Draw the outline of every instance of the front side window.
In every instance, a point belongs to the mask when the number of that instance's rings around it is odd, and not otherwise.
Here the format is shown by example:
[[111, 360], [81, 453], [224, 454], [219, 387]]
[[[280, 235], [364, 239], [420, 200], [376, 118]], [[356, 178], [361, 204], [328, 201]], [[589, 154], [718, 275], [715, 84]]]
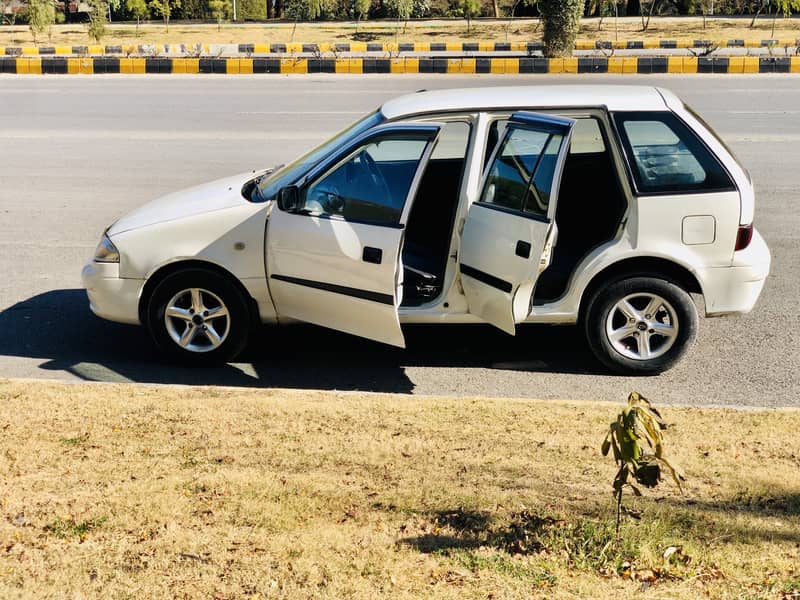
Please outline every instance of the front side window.
[[550, 198], [549, 197], [558, 156], [563, 139], [563, 135], [542, 131], [512, 127], [506, 135], [491, 166], [480, 202], [503, 208], [546, 217]]
[[636, 187], [640, 193], [692, 193], [710, 191], [722, 191], [735, 189], [730, 177], [719, 162], [697, 136], [671, 112], [651, 113], [615, 113], [614, 118], [621, 138]]
[[353, 152], [309, 186], [306, 191], [303, 210], [311, 214], [330, 216], [339, 216], [347, 220], [378, 224], [398, 224], [418, 166], [429, 140], [425, 137], [417, 136], [387, 137], [370, 141]]

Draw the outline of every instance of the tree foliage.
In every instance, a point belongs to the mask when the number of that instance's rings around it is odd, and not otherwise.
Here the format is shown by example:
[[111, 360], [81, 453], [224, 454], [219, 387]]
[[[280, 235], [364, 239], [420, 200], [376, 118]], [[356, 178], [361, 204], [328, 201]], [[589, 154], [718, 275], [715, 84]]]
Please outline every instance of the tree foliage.
[[125, 5], [126, 9], [132, 16], [136, 18], [137, 24], [137, 35], [138, 33], [138, 28], [140, 20], [148, 20], [150, 15], [146, 0], [125, 0]]
[[613, 483], [614, 494], [617, 501], [617, 513], [616, 530], [618, 536], [622, 503], [622, 494], [625, 486], [629, 486], [635, 495], [640, 496], [642, 491], [630, 480], [635, 480], [638, 484], [650, 488], [655, 487], [661, 479], [662, 467], [669, 471], [678, 488], [682, 490], [681, 482], [684, 477], [679, 467], [665, 455], [662, 432], [667, 426], [660, 414], [649, 401], [637, 392], [632, 392], [629, 396], [627, 406], [610, 425], [609, 430], [600, 450], [605, 457], [612, 448], [613, 456], [619, 468]]
[[467, 32], [471, 31], [471, 22], [472, 18], [479, 16], [481, 13], [482, 8], [480, 0], [457, 0], [450, 10], [451, 16], [459, 16], [465, 18], [467, 21]]
[[413, 0], [391, 0], [387, 2], [390, 12], [400, 20], [407, 21], [411, 16], [414, 5]]
[[149, 0], [149, 6], [152, 13], [153, 14], [162, 18], [166, 29], [168, 32], [170, 19], [174, 9], [180, 8], [181, 4], [181, 0]]
[[371, 3], [371, 0], [354, 0], [354, 9], [356, 20], [360, 20], [363, 18], [367, 18]]
[[387, 12], [387, 16], [395, 17], [399, 20], [407, 21], [410, 18], [418, 18], [425, 17], [430, 11], [430, 6], [427, 0], [384, 0], [383, 5]]
[[231, 17], [232, 5], [229, 0], [209, 0], [209, 8], [212, 16], [218, 25], [218, 30], [220, 30], [222, 21]]
[[557, 57], [570, 56], [574, 49], [576, 40], [580, 27], [580, 21], [585, 5], [584, 0], [541, 0], [538, 4], [543, 27], [543, 39], [546, 57]]
[[786, 17], [790, 16], [793, 10], [800, 10], [800, 0], [775, 0], [775, 7], [776, 7], [772, 22], [772, 31], [771, 36], [774, 36], [775, 22], [778, 14], [782, 14]]
[[286, 0], [284, 7], [284, 14], [286, 18], [296, 21], [314, 20], [324, 16], [333, 15], [335, 8], [333, 0]]
[[28, 5], [28, 22], [35, 44], [39, 36], [46, 31], [49, 31], [55, 21], [55, 0], [29, 0]]
[[106, 28], [108, 21], [108, 17], [109, 5], [107, 0], [89, 0], [90, 11], [89, 14], [88, 35], [98, 44], [106, 33]]

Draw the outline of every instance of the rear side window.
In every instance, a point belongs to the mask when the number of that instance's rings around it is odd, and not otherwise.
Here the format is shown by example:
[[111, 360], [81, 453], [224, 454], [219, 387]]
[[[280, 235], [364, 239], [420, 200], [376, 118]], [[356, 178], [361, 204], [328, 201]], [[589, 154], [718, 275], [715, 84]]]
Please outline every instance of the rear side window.
[[563, 135], [548, 132], [512, 127], [507, 133], [489, 171], [481, 199], [483, 203], [545, 219], [548, 213], [549, 197], [558, 155], [563, 141]]
[[718, 160], [692, 131], [672, 113], [667, 112], [614, 113], [614, 120], [622, 142], [636, 189], [640, 194], [677, 193], [691, 193], [734, 190], [735, 186], [730, 177]]

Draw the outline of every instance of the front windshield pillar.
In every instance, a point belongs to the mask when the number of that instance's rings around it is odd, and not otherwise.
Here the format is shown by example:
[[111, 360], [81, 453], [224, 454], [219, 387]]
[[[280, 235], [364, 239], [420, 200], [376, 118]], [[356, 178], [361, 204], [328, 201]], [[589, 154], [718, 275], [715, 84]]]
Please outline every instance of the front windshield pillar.
[[277, 168], [272, 172], [261, 178], [257, 183], [258, 193], [250, 195], [259, 197], [263, 201], [273, 200], [280, 189], [286, 186], [295, 184], [320, 162], [341, 147], [370, 129], [384, 122], [386, 118], [379, 109], [368, 114], [328, 140], [282, 168]]

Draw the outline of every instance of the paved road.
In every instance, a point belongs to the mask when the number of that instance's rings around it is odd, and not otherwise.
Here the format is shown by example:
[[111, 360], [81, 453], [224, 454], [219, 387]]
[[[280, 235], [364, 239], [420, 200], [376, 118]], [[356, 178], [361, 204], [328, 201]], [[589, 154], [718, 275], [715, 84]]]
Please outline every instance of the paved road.
[[[800, 340], [796, 309], [800, 295], [800, 206], [800, 78], [788, 76], [724, 76], [679, 77], [548, 76], [516, 77], [401, 76], [207, 77], [0, 77], [0, 323], [0, 376], [95, 380], [359, 389], [429, 394], [484, 395], [621, 400], [634, 388], [661, 402], [727, 405], [800, 405]], [[387, 98], [422, 88], [587, 81], [659, 84], [672, 88], [700, 110], [725, 137], [751, 171], [759, 193], [757, 224], [773, 250], [774, 270], [755, 313], [744, 317], [702, 321], [698, 344], [680, 366], [658, 378], [634, 379], [610, 376], [599, 370], [574, 328], [529, 327], [514, 339], [485, 327], [409, 328], [407, 352], [311, 327], [263, 328], [241, 363], [217, 369], [191, 370], [163, 365], [139, 328], [105, 323], [89, 313], [78, 275], [104, 227], [120, 214], [162, 193], [234, 172], [279, 163], [304, 150]]]

